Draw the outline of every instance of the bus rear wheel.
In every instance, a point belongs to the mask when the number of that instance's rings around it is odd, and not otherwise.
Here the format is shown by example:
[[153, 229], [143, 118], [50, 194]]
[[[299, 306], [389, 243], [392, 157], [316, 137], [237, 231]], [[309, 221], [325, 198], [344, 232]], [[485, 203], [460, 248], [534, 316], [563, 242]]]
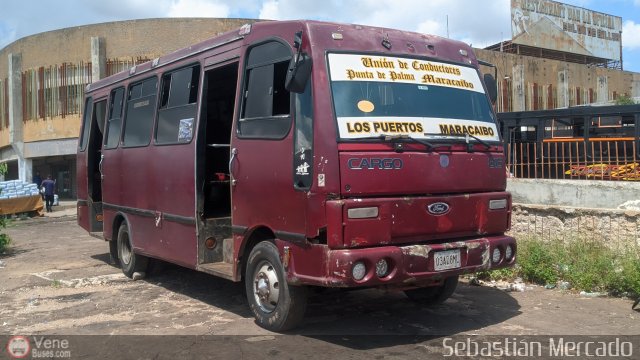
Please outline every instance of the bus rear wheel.
[[108, 241], [109, 246], [110, 264], [117, 265], [119, 265], [119, 258], [117, 244], [117, 240], [111, 240], [113, 241]]
[[123, 272], [128, 278], [133, 278], [135, 273], [139, 273], [143, 276], [146, 271], [148, 263], [148, 258], [144, 256], [134, 253], [127, 224], [123, 222], [118, 231], [117, 242], [118, 258]]
[[277, 247], [269, 241], [264, 241], [257, 244], [252, 250], [247, 261], [245, 277], [245, 285], [248, 302], [258, 325], [272, 331], [284, 331], [295, 327], [302, 321], [306, 307], [307, 293], [305, 287], [292, 286], [287, 283], [284, 269], [281, 263]]
[[455, 292], [458, 282], [458, 276], [453, 276], [445, 279], [442, 285], [438, 286], [406, 290], [404, 292], [408, 298], [423, 305], [431, 306], [432, 305], [436, 305], [444, 302]]

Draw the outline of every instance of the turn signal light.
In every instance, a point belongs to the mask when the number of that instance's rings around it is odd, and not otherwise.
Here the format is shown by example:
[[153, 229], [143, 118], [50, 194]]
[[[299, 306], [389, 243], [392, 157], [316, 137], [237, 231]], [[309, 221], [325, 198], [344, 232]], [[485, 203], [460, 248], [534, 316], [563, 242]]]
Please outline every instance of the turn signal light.
[[501, 199], [497, 200], [490, 200], [489, 203], [489, 209], [492, 210], [505, 209], [507, 206], [507, 199]]

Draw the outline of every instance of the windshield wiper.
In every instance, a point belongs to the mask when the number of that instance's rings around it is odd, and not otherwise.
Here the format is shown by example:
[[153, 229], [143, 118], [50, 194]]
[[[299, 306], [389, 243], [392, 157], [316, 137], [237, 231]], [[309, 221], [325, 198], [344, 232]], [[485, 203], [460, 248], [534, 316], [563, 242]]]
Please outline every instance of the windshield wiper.
[[[413, 142], [421, 144], [426, 146], [428, 151], [433, 149], [437, 146], [425, 140], [414, 138], [407, 134], [399, 134], [393, 135], [383, 134], [379, 136], [384, 141], [388, 142], [396, 140], [409, 140]], [[400, 152], [404, 150], [402, 142], [395, 142], [394, 147], [395, 151]]]
[[466, 133], [462, 134], [454, 133], [444, 134], [428, 133], [423, 134], [426, 136], [430, 135], [435, 136], [446, 136], [462, 138], [463, 137], [465, 138], [465, 142], [467, 145], [467, 151], [469, 152], [473, 152], [473, 145], [470, 141], [470, 137], [474, 139], [479, 143], [485, 146], [487, 150], [491, 148], [491, 145], [484, 140], [483, 140], [476, 136]]
[[395, 151], [400, 152], [404, 151], [403, 143], [399, 140], [407, 140], [427, 146], [427, 150], [433, 150], [436, 146], [434, 144], [424, 140], [411, 137], [410, 135], [404, 134], [382, 134], [377, 136], [361, 137], [353, 139], [355, 140], [377, 140], [385, 142], [393, 142]]

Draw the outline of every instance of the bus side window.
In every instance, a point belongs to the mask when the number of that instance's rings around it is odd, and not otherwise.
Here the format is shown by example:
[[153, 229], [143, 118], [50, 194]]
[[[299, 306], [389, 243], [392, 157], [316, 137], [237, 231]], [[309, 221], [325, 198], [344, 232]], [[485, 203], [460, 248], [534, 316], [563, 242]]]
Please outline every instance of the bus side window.
[[157, 91], [157, 77], [152, 77], [130, 86], [128, 100], [126, 106], [126, 116], [123, 128], [123, 146], [129, 147], [142, 146], [146, 146], [150, 142], [156, 105]]
[[188, 143], [192, 140], [193, 136], [195, 115], [200, 73], [200, 65], [181, 69], [170, 73], [164, 74], [162, 78], [162, 90], [160, 103], [158, 113], [158, 122], [156, 130], [156, 144], [165, 144]]
[[276, 41], [271, 41], [250, 48], [247, 60], [242, 110], [238, 130], [240, 137], [258, 138], [281, 139], [287, 135], [291, 126], [290, 110], [291, 106], [290, 93], [284, 88], [285, 80], [291, 53], [287, 45]]
[[90, 127], [90, 121], [92, 114], [93, 102], [91, 97], [88, 97], [85, 103], [83, 118], [81, 137], [80, 136], [79, 145], [80, 151], [84, 151], [88, 142], [89, 133]]
[[120, 137], [121, 123], [123, 103], [124, 93], [124, 88], [119, 88], [111, 91], [111, 95], [109, 109], [109, 116], [107, 122], [105, 138], [104, 148], [109, 149], [116, 148], [118, 145]]

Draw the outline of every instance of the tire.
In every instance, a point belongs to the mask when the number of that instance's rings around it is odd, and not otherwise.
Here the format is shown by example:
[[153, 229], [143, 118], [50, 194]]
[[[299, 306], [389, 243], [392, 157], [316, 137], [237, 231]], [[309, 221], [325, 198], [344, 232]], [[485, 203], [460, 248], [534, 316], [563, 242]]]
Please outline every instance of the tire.
[[146, 273], [148, 262], [148, 257], [133, 253], [133, 248], [129, 234], [127, 223], [123, 223], [120, 227], [118, 231], [117, 245], [118, 257], [123, 272], [128, 278], [133, 278], [134, 273]]
[[413, 301], [429, 306], [440, 304], [447, 300], [455, 291], [458, 283], [458, 276], [454, 276], [445, 279], [443, 284], [439, 286], [414, 289], [404, 291], [407, 297]]
[[120, 264], [119, 260], [117, 244], [117, 240], [110, 240], [112, 241], [108, 241], [109, 247], [109, 252], [110, 258], [109, 263], [116, 266]]
[[269, 241], [264, 241], [257, 244], [252, 250], [247, 261], [245, 276], [245, 285], [248, 302], [258, 325], [266, 329], [278, 332], [287, 330], [297, 326], [302, 321], [306, 307], [307, 291], [305, 287], [292, 286], [287, 283], [284, 269], [281, 263], [277, 247]]

